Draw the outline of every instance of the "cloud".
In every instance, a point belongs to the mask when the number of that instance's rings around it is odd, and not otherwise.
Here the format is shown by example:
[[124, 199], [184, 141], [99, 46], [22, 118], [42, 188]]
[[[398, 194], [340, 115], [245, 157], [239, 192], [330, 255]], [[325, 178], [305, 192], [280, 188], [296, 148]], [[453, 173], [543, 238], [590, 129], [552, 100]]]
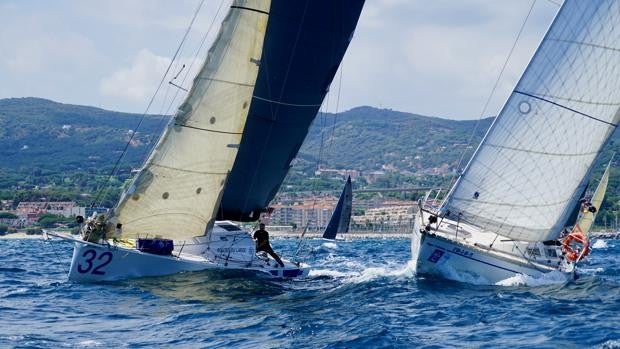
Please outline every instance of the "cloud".
[[109, 76], [102, 79], [100, 85], [100, 91], [104, 96], [115, 97], [119, 97], [132, 102], [143, 102], [153, 94], [171, 60], [166, 57], [157, 56], [147, 49], [142, 49], [134, 58], [130, 67], [120, 69]]
[[[157, 86], [200, 0], [117, 0], [113, 1], [67, 0], [56, 2], [33, 2], [0, 0], [0, 78], [0, 97], [37, 96], [70, 103], [92, 105], [120, 111], [141, 112]], [[331, 89], [329, 102], [333, 111], [338, 99], [339, 111], [361, 105], [372, 105], [423, 114], [457, 118], [478, 118], [531, 2], [519, 0], [494, 1], [490, 0], [367, 0], [353, 40], [343, 62], [342, 89], [338, 85], [338, 74]], [[488, 114], [497, 110], [517, 80], [557, 9], [551, 2], [538, 1]], [[191, 62], [193, 56], [204, 57], [207, 48], [217, 32], [229, 0], [206, 1], [182, 50], [179, 64]], [[201, 52], [197, 53], [198, 46], [211, 24], [215, 23]], [[167, 85], [170, 75], [164, 82], [171, 95], [178, 94], [178, 103], [184, 93]], [[179, 72], [180, 64], [171, 68], [171, 75]], [[191, 76], [182, 85], [187, 89], [191, 82]], [[220, 3], [223, 10], [216, 15]]]
[[[512, 46], [516, 35], [529, 9], [531, 2], [513, 1], [495, 2], [482, 0], [452, 1], [415, 1], [382, 0], [367, 2], [354, 38], [343, 63], [344, 69], [341, 108], [349, 108], [364, 104], [390, 108], [422, 114], [463, 119], [478, 118]], [[557, 8], [548, 4], [537, 4], [497, 89], [491, 104], [485, 115], [496, 113], [514, 86], [530, 58]]]

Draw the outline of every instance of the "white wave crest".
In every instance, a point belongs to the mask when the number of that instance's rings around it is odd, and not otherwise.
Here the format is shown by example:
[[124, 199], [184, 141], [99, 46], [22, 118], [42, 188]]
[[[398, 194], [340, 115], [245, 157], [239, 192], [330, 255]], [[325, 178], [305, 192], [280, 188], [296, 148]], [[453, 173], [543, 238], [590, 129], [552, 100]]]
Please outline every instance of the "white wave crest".
[[615, 349], [620, 348], [620, 340], [608, 340], [600, 345], [599, 348], [608, 349]]
[[600, 267], [596, 268], [578, 268], [578, 271], [585, 274], [590, 275], [604, 272], [604, 268]]
[[349, 273], [326, 269], [312, 269], [309, 274], [309, 277], [323, 277], [325, 276], [335, 278], [340, 278], [352, 276], [352, 275], [356, 273]]
[[398, 269], [394, 269], [382, 267], [373, 267], [367, 268], [363, 270], [358, 274], [349, 280], [354, 283], [359, 283], [371, 281], [371, 280], [383, 277], [400, 278], [412, 278], [415, 274], [415, 265], [411, 260], [403, 267]]
[[592, 248], [595, 249], [605, 249], [609, 247], [609, 246], [606, 240], [602, 239], [596, 239], [592, 245]]
[[94, 340], [87, 340], [77, 343], [77, 346], [80, 347], [95, 347], [102, 346], [102, 343], [99, 342]]
[[338, 245], [336, 243], [332, 242], [326, 242], [322, 244], [322, 247], [324, 247], [328, 249], [332, 249], [333, 250], [338, 249]]
[[539, 277], [533, 277], [528, 275], [522, 274], [517, 274], [514, 276], [500, 281], [495, 284], [501, 286], [525, 286], [534, 287], [555, 284], [562, 284], [567, 282], [571, 279], [568, 275], [559, 271], [552, 271], [544, 274]]

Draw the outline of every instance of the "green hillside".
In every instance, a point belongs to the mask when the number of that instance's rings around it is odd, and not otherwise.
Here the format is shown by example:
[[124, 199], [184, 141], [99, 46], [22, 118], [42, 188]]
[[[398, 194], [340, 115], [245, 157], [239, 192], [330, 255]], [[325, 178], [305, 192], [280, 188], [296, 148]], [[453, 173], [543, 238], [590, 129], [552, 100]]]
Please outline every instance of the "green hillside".
[[[56, 199], [73, 199], [85, 203], [91, 201], [97, 188], [106, 187], [108, 175], [131, 137], [127, 153], [121, 162], [119, 177], [110, 184], [116, 189], [107, 193], [104, 203], [113, 203], [123, 180], [129, 177], [131, 169], [138, 167], [156, 140], [168, 119], [160, 116], [146, 116], [138, 127], [142, 115], [114, 112], [92, 107], [63, 104], [36, 98], [0, 99], [0, 198], [33, 199], [40, 197], [52, 197]], [[317, 117], [283, 186], [282, 191], [305, 191], [313, 189], [339, 189], [342, 180], [325, 174], [313, 179], [318, 163], [322, 168], [359, 170], [363, 173], [380, 170], [386, 174], [370, 186], [391, 187], [414, 185], [447, 185], [455, 171], [461, 155], [465, 150], [463, 166], [490, 125], [491, 118], [481, 120], [474, 133], [477, 121], [457, 121], [369, 107], [361, 107], [337, 114], [321, 114]], [[611, 178], [608, 196], [603, 208], [609, 212], [613, 205], [618, 208], [620, 182], [619, 155]], [[600, 162], [607, 162], [613, 151], [620, 152], [620, 132], [616, 131]], [[603, 167], [598, 165], [594, 178], [599, 177]], [[361, 179], [356, 185], [367, 185]], [[137, 129], [137, 133], [131, 138], [132, 132]], [[613, 219], [608, 213], [608, 222]]]

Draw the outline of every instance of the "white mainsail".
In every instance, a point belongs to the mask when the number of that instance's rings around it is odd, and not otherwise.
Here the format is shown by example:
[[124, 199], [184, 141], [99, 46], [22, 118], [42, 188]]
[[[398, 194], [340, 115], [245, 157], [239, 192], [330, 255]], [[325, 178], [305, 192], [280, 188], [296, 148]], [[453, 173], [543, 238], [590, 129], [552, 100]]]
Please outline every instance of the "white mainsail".
[[202, 235], [213, 220], [227, 176], [233, 164], [245, 124], [258, 71], [268, 19], [270, 0], [235, 0], [229, 11], [201, 69], [194, 81], [190, 92], [143, 168], [126, 191], [108, 219], [109, 227], [113, 228], [118, 223], [122, 223], [122, 237], [156, 235], [179, 240]]
[[620, 2], [612, 0], [566, 0], [521, 79], [462, 174], [441, 207], [442, 214], [474, 224], [485, 230], [518, 240], [539, 241], [557, 238], [574, 204], [583, 190], [593, 163], [606, 141], [616, 128], [620, 119]]

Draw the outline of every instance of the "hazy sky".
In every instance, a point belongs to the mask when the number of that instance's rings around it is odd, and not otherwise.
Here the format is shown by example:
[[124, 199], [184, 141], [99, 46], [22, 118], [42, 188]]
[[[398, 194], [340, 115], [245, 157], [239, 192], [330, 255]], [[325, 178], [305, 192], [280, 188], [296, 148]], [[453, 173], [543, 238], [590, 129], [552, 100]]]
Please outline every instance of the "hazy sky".
[[[0, 0], [0, 98], [34, 96], [66, 103], [90, 105], [118, 111], [143, 112], [176, 50], [200, 0], [28, 0]], [[532, 0], [367, 0], [353, 40], [342, 65], [342, 84], [338, 106], [339, 74], [335, 80], [323, 110], [339, 112], [362, 104], [415, 113], [459, 119], [475, 119], [479, 117], [518, 32], [532, 4]], [[487, 114], [496, 113], [513, 87], [554, 16], [561, 0], [537, 0]], [[183, 63], [196, 69], [216, 32], [230, 0], [206, 0], [178, 60], [170, 74], [176, 75]], [[150, 113], [173, 112], [182, 95], [171, 101], [174, 94], [184, 92], [165, 83]], [[192, 77], [183, 78], [190, 69], [184, 69], [176, 81], [187, 89]], [[207, 34], [207, 42], [199, 52], [201, 39]], [[209, 30], [212, 21], [216, 24]]]

